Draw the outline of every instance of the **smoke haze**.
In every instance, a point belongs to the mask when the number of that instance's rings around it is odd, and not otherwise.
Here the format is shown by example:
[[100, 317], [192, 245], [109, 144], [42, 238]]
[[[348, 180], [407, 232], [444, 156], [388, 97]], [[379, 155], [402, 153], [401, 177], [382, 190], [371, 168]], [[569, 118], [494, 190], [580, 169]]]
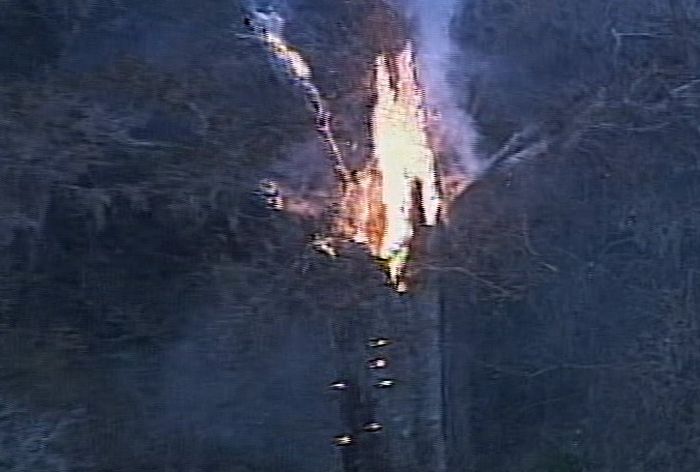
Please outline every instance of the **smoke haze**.
[[426, 91], [426, 99], [430, 109], [438, 112], [440, 117], [439, 134], [446, 144], [457, 153], [458, 161], [448, 168], [448, 172], [456, 171], [471, 176], [477, 175], [485, 167], [474, 151], [477, 137], [471, 117], [460, 107], [461, 103], [466, 97], [466, 91], [459, 91], [449, 78], [455, 64], [460, 56], [460, 51], [450, 36], [450, 24], [461, 3], [459, 0], [400, 0], [396, 2], [403, 7], [410, 19], [417, 28], [414, 39], [416, 46], [420, 78]]

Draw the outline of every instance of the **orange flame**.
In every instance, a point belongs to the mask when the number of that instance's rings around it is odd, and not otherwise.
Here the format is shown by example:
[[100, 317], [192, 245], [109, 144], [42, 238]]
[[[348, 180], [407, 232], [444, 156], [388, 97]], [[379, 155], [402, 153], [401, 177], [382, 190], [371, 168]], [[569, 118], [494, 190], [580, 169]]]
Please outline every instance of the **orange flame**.
[[[355, 174], [343, 201], [344, 217], [340, 222], [342, 233], [356, 242], [367, 244], [372, 254], [382, 260], [390, 281], [398, 291], [404, 291], [406, 287], [403, 278], [415, 229], [418, 224], [433, 225], [437, 222], [441, 201], [434, 155], [429, 145], [426, 129], [427, 121], [422, 92], [418, 84], [412, 47], [409, 43], [395, 59], [397, 74], [395, 85], [391, 84], [387, 57], [380, 55], [375, 64], [377, 101], [372, 116], [373, 153], [366, 167]], [[416, 208], [414, 188], [420, 189], [420, 208]]]
[[[330, 114], [327, 110], [318, 90], [311, 80], [311, 69], [299, 53], [287, 45], [281, 35], [283, 21], [277, 14], [256, 12], [254, 30], [276, 58], [284, 64], [287, 71], [303, 87], [316, 115], [317, 129], [326, 143], [340, 186], [340, 213], [333, 221], [333, 233], [349, 240], [366, 245], [374, 256], [381, 260], [390, 282], [400, 292], [406, 291], [405, 273], [415, 229], [419, 225], [436, 225], [443, 204], [439, 188], [435, 156], [429, 144], [427, 132], [428, 122], [422, 90], [418, 83], [414, 55], [410, 42], [393, 60], [396, 72], [392, 85], [389, 58], [381, 54], [375, 61], [375, 83], [377, 99], [372, 115], [372, 132], [373, 150], [369, 160], [364, 168], [349, 173], [330, 126]], [[313, 247], [334, 257], [338, 254], [332, 244], [334, 238], [320, 237], [314, 238]], [[284, 207], [288, 210], [296, 210], [300, 213], [310, 210], [303, 203], [287, 198]], [[448, 199], [452, 193], [446, 187]]]

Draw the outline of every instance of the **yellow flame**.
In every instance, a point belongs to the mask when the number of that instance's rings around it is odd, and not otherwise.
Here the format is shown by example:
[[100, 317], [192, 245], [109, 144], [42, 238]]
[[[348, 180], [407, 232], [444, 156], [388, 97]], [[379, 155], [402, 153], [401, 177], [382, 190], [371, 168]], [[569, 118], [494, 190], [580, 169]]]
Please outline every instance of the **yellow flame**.
[[271, 32], [267, 31], [264, 34], [264, 39], [272, 49], [274, 53], [286, 63], [293, 73], [296, 79], [310, 80], [311, 74], [310, 69], [300, 54], [295, 50], [288, 46], [280, 36]]
[[[437, 221], [441, 203], [434, 154], [429, 145], [426, 129], [427, 122], [422, 93], [417, 80], [413, 53], [410, 42], [395, 59], [396, 67], [395, 86], [391, 85], [388, 59], [383, 55], [379, 56], [375, 63], [377, 102], [372, 113], [372, 131], [373, 153], [365, 169], [356, 173], [343, 202], [345, 214], [341, 224], [346, 235], [357, 242], [367, 244], [372, 254], [383, 261], [389, 280], [398, 291], [406, 291], [406, 285], [403, 277], [410, 255], [410, 246], [417, 224], [434, 225]], [[419, 188], [420, 208], [415, 208], [414, 188]]]
[[[311, 77], [311, 69], [298, 52], [287, 45], [281, 35], [283, 21], [276, 13], [266, 14], [258, 12], [255, 30], [274, 55], [285, 64], [287, 70], [303, 87], [316, 115], [318, 131], [327, 145], [340, 186], [340, 213], [334, 223], [334, 233], [352, 241], [366, 245], [374, 256], [381, 260], [389, 280], [398, 292], [407, 291], [405, 275], [416, 225], [435, 225], [442, 205], [436, 170], [436, 158], [429, 144], [427, 133], [428, 119], [424, 106], [424, 96], [418, 83], [413, 51], [410, 43], [392, 60], [395, 65], [395, 79], [392, 83], [388, 56], [380, 55], [375, 62], [375, 81], [377, 100], [371, 117], [373, 150], [368, 162], [364, 168], [351, 172], [347, 169], [330, 127], [330, 116]], [[333, 257], [337, 255], [330, 238], [315, 238], [312, 247]], [[284, 207], [289, 210], [295, 206], [286, 198]], [[297, 210], [305, 209], [304, 205], [299, 204]]]
[[283, 19], [275, 12], [265, 13], [259, 11], [254, 13], [255, 22], [253, 29], [258, 36], [268, 47], [275, 56], [285, 63], [287, 67], [295, 78], [301, 80], [310, 80], [312, 71], [299, 52], [290, 47], [283, 38], [281, 34], [284, 23]]
[[255, 12], [256, 24], [253, 28], [259, 38], [263, 41], [274, 56], [284, 64], [286, 69], [303, 88], [315, 114], [317, 126], [317, 130], [321, 135], [328, 148], [335, 172], [343, 186], [349, 179], [349, 174], [338, 145], [333, 135], [330, 123], [331, 114], [327, 111], [325, 105], [317, 88], [311, 80], [312, 76], [311, 69], [300, 53], [288, 45], [281, 34], [284, 22], [280, 16], [274, 12], [269, 14]]

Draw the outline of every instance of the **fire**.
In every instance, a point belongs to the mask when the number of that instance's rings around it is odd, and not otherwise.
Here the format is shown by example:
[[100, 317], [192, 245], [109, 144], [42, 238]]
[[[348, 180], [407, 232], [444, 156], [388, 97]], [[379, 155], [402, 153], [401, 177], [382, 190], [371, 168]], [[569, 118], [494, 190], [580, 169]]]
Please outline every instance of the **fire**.
[[249, 25], [257, 38], [263, 42], [276, 60], [280, 62], [293, 79], [304, 89], [308, 100], [312, 107], [316, 118], [316, 128], [327, 146], [329, 154], [333, 162], [333, 168], [342, 184], [348, 181], [349, 174], [338, 145], [330, 127], [331, 115], [325, 105], [317, 88], [311, 80], [311, 69], [300, 53], [295, 50], [286, 43], [282, 36], [284, 21], [276, 12], [267, 13], [256, 11]]
[[[441, 204], [436, 165], [436, 158], [429, 145], [427, 133], [427, 121], [422, 92], [418, 83], [412, 47], [409, 42], [403, 51], [395, 58], [396, 68], [395, 86], [391, 85], [388, 58], [382, 54], [376, 59], [375, 68], [377, 100], [372, 115], [372, 130], [373, 152], [366, 168], [355, 174], [342, 206], [346, 214], [340, 223], [342, 232], [356, 242], [366, 244], [373, 255], [382, 260], [390, 281], [398, 291], [405, 291], [404, 272], [410, 256], [410, 247], [417, 224], [434, 225], [437, 221]], [[416, 202], [416, 188], [420, 203]]]
[[268, 32], [266, 36], [268, 43], [275, 53], [277, 55], [285, 60], [297, 79], [309, 80], [311, 76], [310, 69], [298, 52], [288, 47], [279, 36]]
[[[339, 183], [339, 214], [335, 216], [331, 231], [334, 236], [366, 245], [373, 256], [380, 260], [390, 282], [398, 292], [407, 290], [405, 275], [416, 227], [420, 225], [432, 226], [437, 223], [442, 204], [436, 165], [436, 157], [429, 144], [427, 132], [428, 122], [422, 90], [418, 83], [414, 54], [410, 43], [395, 57], [379, 56], [375, 63], [375, 83], [377, 99], [371, 117], [373, 150], [364, 168], [350, 172], [347, 168], [330, 126], [331, 116], [311, 78], [311, 69], [299, 53], [286, 44], [281, 34], [283, 21], [277, 14], [256, 12], [252, 29], [276, 59], [304, 90], [316, 116], [316, 128], [327, 146]], [[338, 254], [333, 245], [334, 238], [317, 236], [312, 247], [333, 257]], [[394, 81], [390, 70], [390, 62], [395, 65]]]
[[312, 77], [310, 68], [299, 53], [288, 45], [282, 37], [282, 31], [284, 24], [284, 20], [274, 11], [267, 13], [260, 11], [255, 11], [252, 18], [245, 18], [246, 25], [251, 28], [257, 37], [262, 40], [275, 56], [283, 62], [290, 70], [295, 79], [308, 80]]

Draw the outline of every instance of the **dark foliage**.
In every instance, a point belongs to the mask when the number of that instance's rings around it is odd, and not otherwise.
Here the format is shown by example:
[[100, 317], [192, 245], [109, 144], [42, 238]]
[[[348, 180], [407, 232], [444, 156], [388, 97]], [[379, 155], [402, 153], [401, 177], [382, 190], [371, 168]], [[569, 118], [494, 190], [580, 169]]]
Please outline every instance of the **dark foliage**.
[[[0, 471], [231, 471], [342, 470], [342, 458], [327, 442], [356, 411], [346, 411], [324, 389], [344, 365], [363, 359], [362, 340], [375, 328], [391, 329], [420, 341], [393, 345], [391, 363], [406, 376], [387, 392], [386, 408], [409, 433], [394, 433], [389, 422], [363, 470], [417, 470], [435, 445], [424, 442], [427, 411], [436, 407], [430, 392], [444, 394], [449, 470], [491, 472], [694, 472], [700, 469], [700, 307], [700, 75], [700, 11], [693, 1], [474, 0], [466, 3], [452, 25], [460, 46], [485, 67], [466, 69], [470, 110], [480, 129], [484, 154], [497, 153], [515, 132], [533, 128], [548, 148], [534, 159], [499, 168], [458, 200], [450, 223], [430, 243], [432, 250], [416, 263], [421, 294], [398, 303], [359, 248], [331, 263], [306, 244], [320, 224], [269, 211], [253, 192], [258, 179], [288, 163], [290, 149], [312, 149], [313, 123], [300, 94], [272, 69], [259, 45], [242, 37], [243, 3], [236, 1], [0, 0]], [[289, 36], [313, 62], [318, 83], [336, 115], [339, 140], [365, 141], [370, 65], [378, 50], [395, 48], [406, 35], [400, 15], [377, 0], [289, 0]], [[423, 339], [431, 338], [423, 313], [440, 309], [445, 328], [442, 350], [445, 391], [422, 374], [440, 369], [439, 360], [420, 355]], [[322, 178], [331, 170], [303, 162]]]

